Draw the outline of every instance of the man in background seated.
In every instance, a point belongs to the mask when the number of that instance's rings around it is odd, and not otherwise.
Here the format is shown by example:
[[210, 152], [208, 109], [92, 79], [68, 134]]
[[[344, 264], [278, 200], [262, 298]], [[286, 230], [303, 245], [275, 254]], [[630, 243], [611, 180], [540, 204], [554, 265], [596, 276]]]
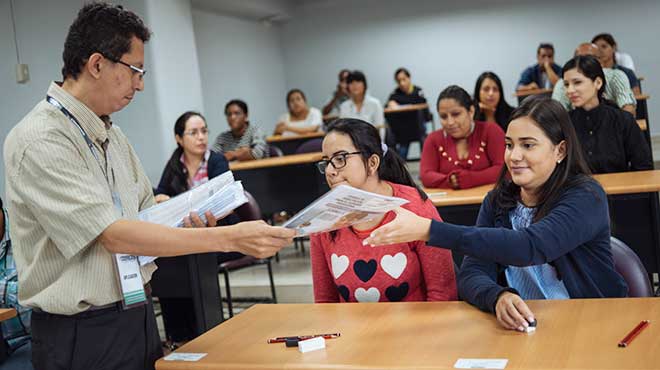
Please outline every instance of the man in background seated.
[[18, 287], [18, 278], [13, 256], [9, 231], [8, 217], [1, 198], [0, 199], [0, 307], [5, 308], [14, 308], [17, 312], [17, 316], [11, 319], [3, 321], [1, 325], [2, 331], [2, 340], [4, 340], [9, 355], [30, 341], [30, 322], [31, 310], [18, 304], [18, 299], [17, 295]]
[[537, 49], [537, 64], [527, 67], [523, 72], [517, 85], [517, 90], [520, 91], [537, 89], [544, 88], [542, 89], [552, 88], [560, 78], [561, 67], [554, 63], [554, 46], [549, 43], [541, 43]]
[[[606, 79], [605, 89], [603, 97], [611, 101], [620, 108], [631, 113], [634, 117], [636, 114], [636, 100], [628, 79], [625, 73], [619, 70], [604, 67], [600, 55], [600, 49], [595, 44], [589, 43], [581, 43], [575, 51], [574, 56], [578, 56], [591, 55], [599, 59]], [[572, 106], [566, 92], [564, 81], [560, 80], [555, 86], [552, 95], [552, 99], [559, 101], [567, 110], [571, 110]]]
[[338, 79], [338, 83], [336, 88], [330, 101], [323, 107], [322, 111], [323, 115], [339, 115], [340, 105], [349, 98], [347, 79], [350, 72], [348, 69], [343, 69], [339, 72]]
[[235, 99], [228, 102], [225, 107], [225, 114], [230, 130], [224, 132], [217, 136], [215, 143], [212, 148], [213, 151], [223, 154], [228, 161], [246, 161], [265, 158], [269, 156], [268, 146], [260, 128], [248, 120], [248, 105], [242, 100]]

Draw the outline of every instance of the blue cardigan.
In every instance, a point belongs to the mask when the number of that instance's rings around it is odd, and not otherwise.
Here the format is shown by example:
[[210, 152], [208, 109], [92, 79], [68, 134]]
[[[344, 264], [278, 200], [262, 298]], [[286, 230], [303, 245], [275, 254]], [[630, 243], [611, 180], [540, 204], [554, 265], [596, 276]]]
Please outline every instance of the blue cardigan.
[[593, 180], [567, 190], [560, 198], [554, 208], [544, 217], [523, 230], [517, 231], [512, 229], [508, 212], [495, 208], [490, 192], [482, 204], [478, 217], [477, 227], [460, 226], [434, 221], [431, 226], [429, 245], [441, 246], [466, 255], [458, 275], [458, 293], [463, 299], [485, 311], [494, 312], [497, 299], [503, 291], [518, 292], [508, 287], [504, 273], [507, 266], [527, 266], [548, 263], [555, 267], [558, 276], [563, 282], [571, 298], [623, 297], [627, 295], [627, 284], [615, 270], [610, 245], [610, 231], [607, 196], [599, 184]]

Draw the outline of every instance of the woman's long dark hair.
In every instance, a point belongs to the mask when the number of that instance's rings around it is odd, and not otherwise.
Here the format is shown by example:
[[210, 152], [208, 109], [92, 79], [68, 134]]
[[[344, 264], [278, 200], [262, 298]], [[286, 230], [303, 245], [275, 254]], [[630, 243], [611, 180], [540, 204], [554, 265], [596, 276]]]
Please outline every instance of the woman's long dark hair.
[[597, 58], [590, 55], [583, 56], [576, 56], [567, 62], [565, 64], [562, 69], [562, 79], [564, 79], [565, 73], [570, 70], [575, 69], [580, 73], [594, 82], [598, 78], [600, 78], [602, 82], [602, 86], [598, 90], [597, 95], [600, 103], [606, 102], [603, 96], [606, 86], [606, 80], [604, 72]]
[[[186, 171], [183, 164], [180, 159], [183, 152], [183, 147], [177, 143], [177, 147], [170, 158], [166, 166], [166, 171], [172, 171], [173, 175], [173, 181], [171, 185], [176, 194], [184, 192], [188, 190], [188, 181]], [[201, 113], [193, 111], [187, 111], [180, 116], [176, 121], [174, 127], [174, 131], [175, 135], [183, 138], [187, 122], [191, 117], [196, 116], [200, 117], [205, 123], [206, 128], [206, 121], [204, 117]]]
[[[539, 189], [534, 222], [538, 221], [549, 213], [566, 190], [575, 186], [591, 181], [590, 172], [585, 160], [573, 126], [568, 114], [561, 104], [547, 97], [530, 97], [514, 110], [511, 116], [511, 121], [523, 117], [527, 117], [534, 121], [555, 146], [564, 141], [566, 146], [566, 156], [556, 167], [546, 182]], [[520, 187], [511, 180], [508, 174], [509, 171], [506, 162], [501, 171], [491, 198], [496, 208], [505, 212], [515, 207], [520, 199]]]
[[506, 131], [510, 116], [513, 110], [513, 109], [506, 101], [502, 83], [499, 77], [493, 72], [488, 71], [482, 73], [478, 78], [476, 82], [473, 98], [475, 102], [475, 120], [481, 121], [485, 121], [485, 114], [480, 109], [479, 103], [480, 101], [480, 93], [481, 87], [486, 78], [493, 80], [496, 84], [500, 92], [500, 98], [496, 106], [495, 117], [496, 123]]
[[370, 157], [375, 154], [380, 158], [380, 164], [378, 170], [379, 179], [416, 188], [423, 201], [428, 198], [425, 192], [420, 189], [413, 179], [407, 169], [404, 160], [393, 150], [389, 148], [384, 155], [378, 130], [372, 125], [362, 120], [346, 118], [341, 118], [331, 122], [327, 129], [328, 134], [334, 131], [348, 135], [352, 141], [357, 150], [360, 151], [365, 165]]

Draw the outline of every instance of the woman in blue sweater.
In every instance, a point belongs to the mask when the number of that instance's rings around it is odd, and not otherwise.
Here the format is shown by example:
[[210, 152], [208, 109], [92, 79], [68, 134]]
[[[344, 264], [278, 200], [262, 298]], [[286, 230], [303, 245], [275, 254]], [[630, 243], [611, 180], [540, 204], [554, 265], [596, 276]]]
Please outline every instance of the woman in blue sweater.
[[552, 299], [618, 297], [626, 297], [627, 287], [622, 277], [615, 271], [610, 246], [610, 232], [607, 197], [601, 186], [591, 178], [569, 117], [561, 105], [547, 98], [528, 99], [513, 112], [506, 134], [505, 165], [494, 190], [490, 192], [482, 204], [475, 227], [459, 226], [425, 219], [401, 209], [397, 210], [397, 219], [373, 232], [365, 242], [372, 245], [383, 245], [414, 240], [428, 241], [427, 245], [440, 246], [466, 255], [458, 276], [459, 296], [482, 310], [495, 313], [500, 324], [507, 329], [523, 331], [534, 319], [534, 315], [524, 301], [528, 299]]

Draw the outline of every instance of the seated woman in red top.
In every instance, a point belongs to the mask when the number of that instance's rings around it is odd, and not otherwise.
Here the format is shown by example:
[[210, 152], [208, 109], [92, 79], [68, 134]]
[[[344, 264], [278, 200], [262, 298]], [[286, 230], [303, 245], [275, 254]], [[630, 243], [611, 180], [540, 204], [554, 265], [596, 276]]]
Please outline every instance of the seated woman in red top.
[[451, 85], [441, 92], [437, 101], [437, 107], [443, 128], [428, 135], [424, 144], [420, 166], [420, 176], [424, 186], [430, 188], [446, 188], [463, 189], [496, 182], [498, 174], [503, 166], [505, 143], [503, 130], [495, 123], [474, 121], [473, 117], [475, 112], [473, 101], [467, 92], [459, 86]]
[[[311, 253], [314, 295], [317, 303], [337, 302], [422, 301], [457, 300], [456, 284], [451, 253], [440, 248], [428, 248], [424, 242], [400, 243], [378, 248], [366, 247], [361, 243], [374, 229], [394, 219], [394, 212], [388, 212], [381, 218], [328, 232], [311, 235]], [[319, 170], [324, 173], [330, 188], [343, 184], [375, 193], [403, 198], [410, 201], [403, 207], [421, 216], [440, 220], [439, 214], [424, 192], [419, 189], [406, 169], [403, 160], [392, 150], [382, 143], [377, 129], [367, 122], [357, 119], [339, 119], [329, 126], [323, 144], [323, 160], [318, 163]]]

